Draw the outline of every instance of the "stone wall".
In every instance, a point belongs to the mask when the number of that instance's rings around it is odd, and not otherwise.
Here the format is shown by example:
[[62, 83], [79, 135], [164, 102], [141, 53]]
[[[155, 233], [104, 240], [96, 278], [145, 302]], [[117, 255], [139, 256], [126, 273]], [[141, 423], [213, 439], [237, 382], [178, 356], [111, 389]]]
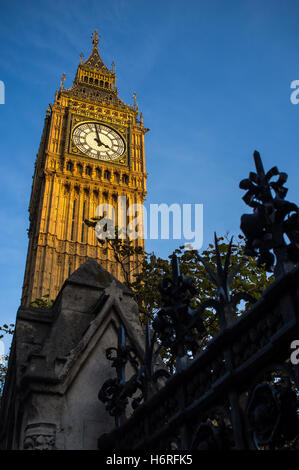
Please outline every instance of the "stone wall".
[[115, 374], [106, 358], [105, 351], [108, 347], [117, 345], [117, 329], [121, 322], [125, 327], [128, 341], [134, 346], [140, 358], [143, 354], [143, 332], [138, 319], [138, 308], [128, 289], [93, 260], [89, 259], [65, 282], [51, 309], [20, 308], [17, 315], [16, 329], [13, 341], [8, 373], [1, 406], [0, 444], [2, 449], [96, 449], [98, 436], [114, 428], [114, 421], [107, 413], [104, 406], [97, 398], [98, 392], [104, 381]]

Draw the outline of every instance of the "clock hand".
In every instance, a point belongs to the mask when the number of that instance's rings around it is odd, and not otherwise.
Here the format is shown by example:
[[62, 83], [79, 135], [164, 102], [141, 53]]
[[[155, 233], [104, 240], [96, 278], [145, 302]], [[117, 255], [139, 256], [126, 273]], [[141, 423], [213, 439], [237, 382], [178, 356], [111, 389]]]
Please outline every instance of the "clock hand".
[[98, 146], [105, 146], [105, 147], [110, 149], [110, 146], [107, 145], [102, 142], [99, 135], [96, 123], [95, 126], [95, 127], [97, 138], [93, 139], [98, 143]]
[[98, 144], [100, 146], [104, 144], [101, 142], [97, 127], [96, 123], [95, 126], [95, 127], [97, 138], [94, 139]]
[[99, 146], [103, 146], [109, 149], [110, 149], [110, 146], [105, 144], [101, 141], [99, 140], [98, 142], [98, 139], [93, 139], [97, 141]]

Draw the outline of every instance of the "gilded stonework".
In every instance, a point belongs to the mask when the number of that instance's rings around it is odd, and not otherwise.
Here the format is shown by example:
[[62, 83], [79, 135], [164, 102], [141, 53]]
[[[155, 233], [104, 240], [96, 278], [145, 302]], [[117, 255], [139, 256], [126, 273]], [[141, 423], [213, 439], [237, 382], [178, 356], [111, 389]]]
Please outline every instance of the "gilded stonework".
[[[40, 145], [35, 167], [29, 211], [30, 216], [29, 243], [22, 297], [22, 305], [29, 305], [31, 301], [46, 295], [50, 299], [54, 299], [68, 276], [89, 258], [93, 258], [121, 280], [121, 274], [110, 253], [103, 250], [96, 240], [95, 233], [84, 224], [84, 219], [94, 218], [96, 207], [102, 203], [109, 203], [116, 206], [118, 196], [126, 196], [128, 202], [142, 204], [146, 194], [146, 177], [144, 143], [144, 135], [148, 131], [143, 124], [143, 120], [136, 103], [132, 106], [125, 104], [118, 96], [114, 63], [111, 70], [104, 65], [98, 50], [98, 36], [94, 34], [91, 56], [85, 61], [81, 58], [73, 85], [68, 89], [64, 88], [65, 75], [61, 80], [60, 89], [56, 92], [54, 102], [47, 111]], [[85, 123], [90, 123], [85, 135], [78, 131], [74, 140], [74, 130]], [[100, 151], [94, 146], [94, 140], [99, 142]], [[143, 246], [144, 240], [136, 240], [136, 243]]]

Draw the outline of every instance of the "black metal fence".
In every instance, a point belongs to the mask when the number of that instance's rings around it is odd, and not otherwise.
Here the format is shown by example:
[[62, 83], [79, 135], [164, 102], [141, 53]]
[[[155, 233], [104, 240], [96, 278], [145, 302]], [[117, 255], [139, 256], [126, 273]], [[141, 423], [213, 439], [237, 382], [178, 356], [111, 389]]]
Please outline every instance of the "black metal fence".
[[[106, 381], [98, 395], [111, 415], [115, 416], [116, 426], [113, 431], [100, 437], [98, 443], [99, 449], [123, 450], [127, 449], [184, 450], [213, 449], [299, 449], [298, 393], [299, 385], [299, 364], [291, 358], [293, 341], [299, 339], [299, 211], [297, 206], [285, 200], [287, 190], [284, 186], [287, 176], [275, 167], [265, 174], [259, 154], [254, 152], [256, 171], [240, 183], [241, 188], [247, 190], [243, 199], [255, 212], [241, 216], [241, 226], [246, 238], [247, 253], [258, 258], [259, 262], [275, 273], [275, 280], [257, 302], [245, 292], [232, 296], [230, 292], [230, 244], [223, 264], [215, 237], [217, 272], [205, 265], [210, 278], [217, 288], [217, 297], [203, 302], [197, 310], [191, 310], [190, 303], [194, 294], [192, 280], [181, 275], [176, 257], [172, 258], [173, 277], [163, 281], [160, 290], [164, 306], [158, 313], [151, 326], [147, 325], [144, 361], [139, 365], [132, 349], [126, 346], [124, 327], [120, 326], [118, 347], [107, 350], [107, 357], [116, 369], [116, 378]], [[205, 332], [201, 314], [209, 307], [215, 309], [221, 330], [198, 355], [198, 339]], [[156, 360], [161, 347], [165, 347], [176, 360], [176, 373], [171, 376], [163, 365], [155, 371]], [[236, 305], [241, 299], [254, 304], [240, 319], [236, 314]], [[137, 372], [127, 381], [124, 372], [128, 361]], [[134, 411], [128, 419], [124, 415], [130, 406]], [[164, 385], [157, 391], [158, 381], [164, 381]], [[195, 359], [189, 360], [190, 353]]]

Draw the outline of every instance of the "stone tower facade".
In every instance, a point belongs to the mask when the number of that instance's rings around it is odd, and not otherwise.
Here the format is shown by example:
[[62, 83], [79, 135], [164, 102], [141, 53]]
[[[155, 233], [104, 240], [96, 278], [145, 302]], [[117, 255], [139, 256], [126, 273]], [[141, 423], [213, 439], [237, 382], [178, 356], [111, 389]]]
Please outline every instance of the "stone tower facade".
[[[126, 201], [126, 207], [135, 204], [143, 204], [146, 193], [146, 178], [144, 142], [144, 135], [149, 130], [144, 127], [142, 113], [139, 114], [135, 93], [133, 106], [126, 105], [118, 96], [114, 63], [111, 70], [106, 67], [101, 58], [98, 49], [98, 34], [96, 30], [93, 37], [91, 54], [86, 61], [80, 60], [73, 86], [68, 89], [64, 88], [64, 75], [59, 89], [56, 93], [54, 102], [47, 111], [40, 145], [36, 160], [29, 211], [30, 215], [29, 242], [22, 297], [22, 305], [26, 306], [36, 299], [45, 296], [54, 300], [67, 277], [89, 258], [94, 259], [121, 281], [121, 273], [112, 253], [98, 243], [94, 230], [87, 227], [83, 220], [95, 217], [97, 207], [102, 204], [109, 204], [115, 208], [115, 216], [117, 222], [119, 197]], [[145, 241], [140, 238], [133, 242], [142, 247]], [[125, 213], [126, 223], [133, 217]]]

